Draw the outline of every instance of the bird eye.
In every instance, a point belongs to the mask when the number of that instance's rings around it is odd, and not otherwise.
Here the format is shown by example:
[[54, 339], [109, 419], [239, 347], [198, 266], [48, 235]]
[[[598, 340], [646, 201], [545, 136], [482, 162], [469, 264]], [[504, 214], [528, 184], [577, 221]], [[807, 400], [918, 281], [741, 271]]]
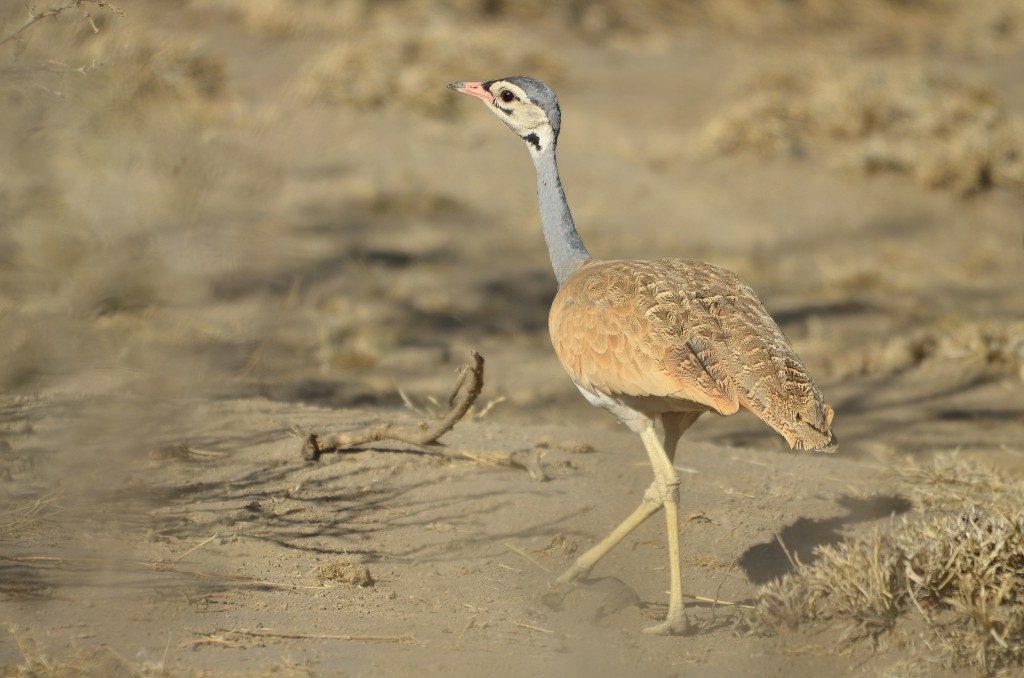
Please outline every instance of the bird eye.
[[516, 97], [511, 91], [507, 90], [502, 90], [499, 95], [502, 101], [506, 103], [512, 102]]

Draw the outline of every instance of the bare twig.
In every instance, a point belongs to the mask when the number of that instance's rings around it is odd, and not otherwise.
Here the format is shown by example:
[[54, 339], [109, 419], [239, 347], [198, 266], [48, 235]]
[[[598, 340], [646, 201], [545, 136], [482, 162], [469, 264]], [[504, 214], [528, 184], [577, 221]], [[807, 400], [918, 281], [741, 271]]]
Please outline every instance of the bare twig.
[[519, 627], [543, 633], [547, 634], [551, 634], [556, 633], [552, 630], [548, 629], [538, 626], [517, 621], [513, 623]]
[[219, 628], [212, 634], [204, 634], [215, 638], [215, 634], [231, 634], [255, 637], [262, 637], [288, 639], [331, 640], [363, 642], [403, 643], [421, 643], [413, 635], [403, 635], [399, 636], [385, 635], [337, 634], [307, 634], [295, 632], [276, 632], [267, 630], [233, 629]]
[[696, 595], [684, 594], [684, 597], [692, 599], [699, 602], [711, 603], [714, 606], [720, 605], [736, 607], [742, 609], [755, 610], [756, 606], [752, 604], [729, 601], [718, 598], [712, 598]]
[[520, 450], [509, 452], [459, 450], [445, 451], [441, 453], [447, 456], [465, 458], [487, 464], [499, 466], [505, 466], [524, 469], [529, 473], [532, 479], [538, 482], [543, 482], [548, 479], [541, 464], [542, 450], [532, 449], [530, 450]]
[[489, 414], [492, 409], [499, 404], [506, 401], [506, 396], [500, 396], [487, 402], [478, 412], [474, 413], [473, 417], [478, 420], [482, 419]]
[[[720, 596], [721, 589], [725, 582], [728, 578], [736, 564], [734, 560], [729, 569], [722, 578], [717, 587], [711, 609], [711, 616], [713, 621], [715, 618], [715, 612], [717, 607], [720, 602]], [[724, 604], [731, 604], [725, 601], [721, 601]]]
[[791, 553], [784, 542], [780, 534], [776, 532], [774, 535], [794, 571], [800, 571], [800, 566], [798, 562]]
[[173, 443], [171, 444], [161, 445], [152, 449], [147, 453], [150, 459], [162, 461], [169, 460], [188, 461], [195, 457], [218, 458], [228, 457], [228, 453], [205, 450], [190, 447], [183, 443]]
[[422, 416], [428, 413], [424, 410], [416, 406], [401, 387], [397, 387], [398, 393], [406, 407], [411, 411], [421, 416]]
[[[483, 386], [483, 371], [484, 359], [479, 353], [472, 351], [473, 365], [463, 365], [459, 370], [455, 385], [449, 398], [449, 410], [437, 419], [421, 421], [417, 430], [388, 423], [374, 425], [358, 431], [341, 433], [327, 438], [314, 433], [309, 434], [303, 448], [303, 457], [317, 462], [322, 454], [342, 451], [386, 440], [392, 440], [423, 448], [429, 448], [438, 444], [438, 439], [453, 428], [456, 423], [464, 417], [479, 395]], [[463, 388], [469, 379], [469, 387]]]
[[48, 17], [54, 17], [58, 15], [62, 12], [74, 6], [73, 2], [62, 7], [45, 10], [41, 12], [31, 12], [29, 18], [18, 28], [0, 39], [0, 45], [1, 45], [18, 38], [22, 32], [37, 22]]
[[65, 5], [40, 11], [31, 10], [28, 19], [19, 27], [0, 39], [0, 45], [18, 39], [22, 33], [32, 25], [45, 18], [58, 16], [63, 12], [70, 9], [77, 9], [82, 12], [83, 16], [89, 23], [94, 33], [98, 33], [99, 29], [87, 9], [82, 4], [90, 1], [100, 7], [105, 7], [122, 16], [126, 16], [125, 11], [119, 7], [110, 3], [106, 0], [70, 0]]
[[214, 534], [199, 544], [190, 549], [184, 553], [176, 557], [173, 561], [176, 563], [195, 551], [199, 549], [218, 537], [218, 533], [214, 533]]
[[550, 574], [551, 570], [540, 563], [521, 548], [516, 547], [506, 542], [504, 545], [509, 549], [518, 555], [526, 559], [543, 571]]
[[[416, 449], [406, 451], [449, 458], [466, 459], [492, 465], [526, 469], [538, 483], [547, 479], [540, 462], [542, 454], [539, 450], [520, 450], [511, 452], [451, 449], [439, 442], [439, 438], [452, 429], [471, 409], [483, 389], [484, 358], [473, 350], [473, 363], [461, 366], [457, 372], [457, 378], [449, 396], [442, 402], [447, 404], [448, 410], [440, 414], [431, 413], [428, 418], [419, 422], [418, 427], [401, 426], [390, 422], [376, 424], [357, 430], [327, 436], [302, 431], [294, 426], [292, 430], [294, 434], [304, 438], [302, 456], [309, 461], [318, 461], [323, 454], [341, 453], [361, 448], [381, 441], [392, 441], [406, 444]], [[414, 411], [421, 412], [401, 390], [400, 395], [407, 406]]]

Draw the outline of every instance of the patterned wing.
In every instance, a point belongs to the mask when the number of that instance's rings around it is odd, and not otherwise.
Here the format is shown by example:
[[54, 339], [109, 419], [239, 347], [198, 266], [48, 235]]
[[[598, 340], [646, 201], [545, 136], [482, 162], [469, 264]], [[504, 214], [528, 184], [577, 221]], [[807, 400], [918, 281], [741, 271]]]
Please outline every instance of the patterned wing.
[[[586, 389], [611, 395], [666, 397], [690, 401], [724, 414], [734, 413], [740, 407], [736, 388], [717, 360], [713, 347], [722, 338], [713, 326], [697, 322], [690, 307], [660, 277], [656, 268], [647, 267], [651, 262], [611, 262], [588, 263], [563, 284], [551, 308], [549, 324], [553, 345], [563, 365], [577, 384]], [[697, 328], [682, 336], [680, 328]]]
[[742, 404], [779, 432], [792, 447], [826, 449], [836, 444], [831, 431], [832, 411], [813, 384], [797, 355], [751, 289], [730, 271], [704, 263], [669, 259], [665, 260], [590, 262], [562, 285], [548, 317], [552, 341], [563, 365], [580, 387], [605, 394], [674, 399], [696, 403], [723, 414], [733, 414]]

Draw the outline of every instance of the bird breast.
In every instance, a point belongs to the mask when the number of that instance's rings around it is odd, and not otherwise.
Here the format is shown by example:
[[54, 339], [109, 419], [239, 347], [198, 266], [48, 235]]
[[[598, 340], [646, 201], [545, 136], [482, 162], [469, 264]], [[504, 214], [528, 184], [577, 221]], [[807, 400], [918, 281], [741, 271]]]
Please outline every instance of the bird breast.
[[708, 410], [730, 415], [742, 406], [752, 411], [786, 438], [793, 448], [828, 448], [835, 442], [830, 430], [832, 412], [812, 383], [797, 355], [751, 289], [730, 271], [709, 264], [675, 259], [644, 261], [594, 261], [583, 265], [561, 285], [548, 315], [551, 339], [560, 361], [581, 390], [597, 397], [588, 400], [622, 402], [650, 416], [665, 411]]

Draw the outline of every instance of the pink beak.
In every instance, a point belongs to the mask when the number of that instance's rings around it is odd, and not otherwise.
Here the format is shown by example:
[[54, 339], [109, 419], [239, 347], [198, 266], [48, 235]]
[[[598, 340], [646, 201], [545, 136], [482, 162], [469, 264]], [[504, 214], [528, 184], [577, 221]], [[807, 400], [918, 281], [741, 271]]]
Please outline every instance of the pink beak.
[[448, 85], [448, 88], [461, 93], [470, 95], [479, 98], [489, 104], [493, 103], [493, 96], [483, 87], [481, 82], [456, 82]]

